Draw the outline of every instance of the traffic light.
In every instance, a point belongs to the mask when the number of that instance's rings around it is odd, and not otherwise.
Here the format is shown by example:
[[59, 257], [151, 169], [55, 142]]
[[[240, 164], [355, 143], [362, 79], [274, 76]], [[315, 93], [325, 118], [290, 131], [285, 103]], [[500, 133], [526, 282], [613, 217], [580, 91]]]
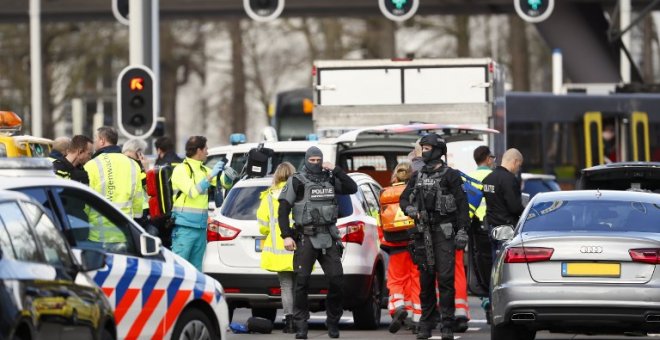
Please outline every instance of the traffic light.
[[154, 93], [154, 78], [151, 70], [143, 66], [127, 66], [120, 74], [118, 78], [117, 90], [118, 96], [118, 121], [120, 131], [125, 135], [131, 138], [144, 138], [148, 137], [154, 132], [157, 113], [154, 111], [157, 105]]
[[270, 21], [276, 19], [282, 12], [284, 8], [284, 4], [285, 0], [243, 0], [244, 8], [246, 12], [250, 18], [256, 21], [263, 22]]
[[383, 15], [389, 19], [395, 21], [404, 21], [412, 17], [416, 12], [419, 6], [419, 0], [379, 0], [379, 7]]
[[121, 23], [125, 25], [129, 25], [129, 0], [112, 0], [112, 8], [114, 17]]
[[546, 19], [551, 15], [554, 8], [554, 0], [514, 0], [514, 6], [519, 16], [524, 20], [531, 23], [537, 23], [542, 21]]

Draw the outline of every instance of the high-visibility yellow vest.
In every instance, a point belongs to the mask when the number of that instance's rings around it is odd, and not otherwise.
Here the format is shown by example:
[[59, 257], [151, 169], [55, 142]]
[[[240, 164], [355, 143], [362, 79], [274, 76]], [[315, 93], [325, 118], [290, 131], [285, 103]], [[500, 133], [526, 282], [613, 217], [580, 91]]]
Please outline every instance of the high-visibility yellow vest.
[[173, 170], [171, 178], [172, 187], [174, 194], [174, 200], [172, 210], [172, 214], [175, 219], [175, 224], [189, 227], [206, 229], [207, 225], [208, 211], [208, 187], [216, 183], [216, 177], [209, 182], [206, 177], [211, 173], [211, 169], [203, 165], [201, 161], [189, 158], [186, 158], [183, 162], [176, 166]]
[[266, 236], [263, 244], [261, 258], [261, 268], [270, 271], [276, 272], [293, 271], [293, 251], [289, 251], [284, 248], [284, 241], [280, 236], [281, 232], [279, 227], [278, 218], [278, 213], [279, 203], [278, 198], [286, 182], [282, 182], [275, 187], [272, 187], [262, 192], [260, 196], [261, 200], [260, 205], [257, 211], [257, 219], [260, 233]]
[[[479, 167], [478, 169], [467, 175], [471, 177], [482, 182], [485, 177], [492, 172], [492, 169], [484, 167]], [[476, 217], [482, 222], [486, 214], [486, 205], [485, 198], [482, 198], [481, 202], [475, 213]], [[475, 185], [479, 190], [483, 190], [483, 185]]]
[[[113, 205], [132, 218], [138, 218], [142, 216], [142, 207], [143, 203], [142, 186], [140, 179], [140, 167], [134, 160], [120, 153], [103, 153], [86, 163], [84, 168], [89, 178], [89, 186], [110, 201]], [[98, 212], [91, 210], [88, 214], [91, 227], [89, 239], [93, 241], [109, 243], [126, 242], [125, 234], [110, 222], [101, 216]]]

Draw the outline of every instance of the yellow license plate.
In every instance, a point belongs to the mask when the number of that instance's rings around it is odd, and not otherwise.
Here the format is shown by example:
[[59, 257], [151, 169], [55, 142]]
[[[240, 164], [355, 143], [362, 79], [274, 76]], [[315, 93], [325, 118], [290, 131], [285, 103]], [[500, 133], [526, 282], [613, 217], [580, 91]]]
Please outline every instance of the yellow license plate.
[[621, 267], [620, 263], [598, 263], [594, 262], [580, 263], [566, 263], [565, 261], [562, 265], [562, 276], [567, 277], [620, 277], [621, 273]]

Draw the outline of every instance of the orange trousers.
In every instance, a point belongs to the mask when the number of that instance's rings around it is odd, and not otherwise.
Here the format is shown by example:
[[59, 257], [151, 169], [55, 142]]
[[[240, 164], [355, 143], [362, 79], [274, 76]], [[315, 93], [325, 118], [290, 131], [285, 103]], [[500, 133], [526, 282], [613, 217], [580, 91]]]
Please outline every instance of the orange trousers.
[[[467, 287], [467, 281], [464, 264], [464, 250], [456, 250], [455, 255], [455, 270], [454, 274], [455, 278], [455, 319], [465, 319], [470, 320]], [[439, 294], [436, 282], [436, 295], [439, 302]]]
[[417, 266], [413, 263], [411, 255], [408, 251], [401, 251], [390, 255], [387, 273], [387, 287], [389, 291], [389, 296], [388, 307], [390, 315], [393, 315], [396, 310], [403, 307], [407, 311], [408, 315], [414, 322], [418, 322], [421, 316], [420, 285], [419, 272]]

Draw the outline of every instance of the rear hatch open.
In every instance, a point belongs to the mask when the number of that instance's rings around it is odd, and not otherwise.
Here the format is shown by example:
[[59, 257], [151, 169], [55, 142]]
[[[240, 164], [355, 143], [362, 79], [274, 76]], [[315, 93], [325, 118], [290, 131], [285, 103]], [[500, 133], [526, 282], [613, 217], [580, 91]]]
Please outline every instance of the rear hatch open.
[[587, 190], [595, 189], [606, 190], [627, 190], [631, 189], [638, 190], [642, 190], [660, 193], [660, 162], [624, 162], [596, 166], [582, 170], [581, 177], [577, 185], [578, 189]]

